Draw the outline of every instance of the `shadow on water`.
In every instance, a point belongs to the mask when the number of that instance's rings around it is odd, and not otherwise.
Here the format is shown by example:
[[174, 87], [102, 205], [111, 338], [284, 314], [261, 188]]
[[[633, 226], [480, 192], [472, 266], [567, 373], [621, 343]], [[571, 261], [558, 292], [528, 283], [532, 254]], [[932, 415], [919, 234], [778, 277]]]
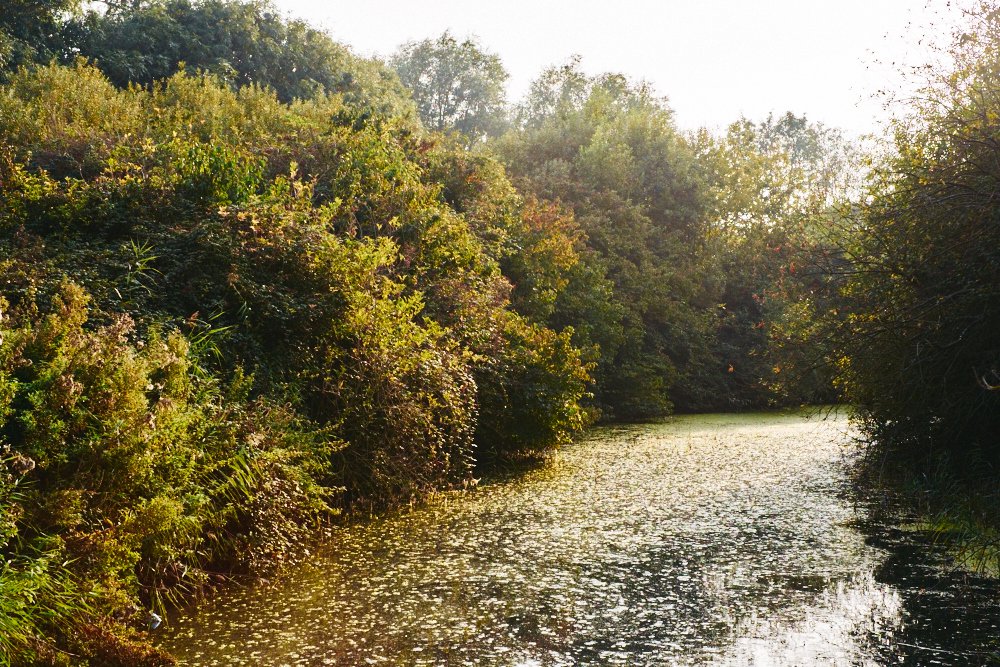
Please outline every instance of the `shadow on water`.
[[937, 544], [930, 533], [901, 530], [882, 520], [858, 524], [869, 536], [869, 543], [887, 554], [874, 573], [875, 579], [892, 586], [900, 592], [904, 622], [891, 634], [870, 637], [869, 641], [878, 651], [883, 664], [920, 665], [1000, 665], [1000, 585], [996, 580], [955, 568], [941, 545]]
[[778, 665], [990, 665], [997, 647], [1000, 596], [996, 584], [941, 569], [940, 554], [920, 543], [918, 538], [873, 521], [847, 489], [844, 451], [852, 435], [844, 418], [809, 419], [797, 414], [701, 415], [659, 424], [595, 429], [581, 442], [560, 452], [549, 465], [488, 482], [469, 494], [448, 494], [414, 511], [341, 528], [315, 559], [272, 586], [238, 590], [173, 617], [160, 642], [188, 664], [207, 665]]

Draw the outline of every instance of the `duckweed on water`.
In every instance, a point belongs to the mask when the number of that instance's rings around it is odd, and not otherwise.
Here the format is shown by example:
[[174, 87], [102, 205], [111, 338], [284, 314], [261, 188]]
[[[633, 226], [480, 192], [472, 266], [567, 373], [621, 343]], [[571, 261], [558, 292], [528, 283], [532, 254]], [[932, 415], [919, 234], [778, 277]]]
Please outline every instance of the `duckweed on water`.
[[560, 452], [552, 464], [514, 481], [484, 485], [475, 492], [450, 495], [410, 513], [341, 529], [315, 560], [272, 587], [238, 591], [173, 618], [161, 644], [190, 664], [207, 665], [783, 665], [844, 665], [925, 664], [928, 657], [949, 664], [980, 664], [991, 649], [1000, 612], [995, 589], [966, 585], [960, 609], [950, 580], [930, 575], [940, 571], [902, 556], [890, 538], [869, 538], [857, 528], [859, 515], [845, 484], [844, 453], [851, 436], [845, 417], [813, 418], [785, 415], [683, 417], [666, 424], [597, 429], [581, 442]]

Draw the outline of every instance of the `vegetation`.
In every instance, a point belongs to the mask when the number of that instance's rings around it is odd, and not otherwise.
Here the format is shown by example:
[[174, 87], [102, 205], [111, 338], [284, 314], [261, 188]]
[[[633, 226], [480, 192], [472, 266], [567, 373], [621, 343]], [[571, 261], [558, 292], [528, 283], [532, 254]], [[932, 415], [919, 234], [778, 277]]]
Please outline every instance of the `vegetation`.
[[79, 0], [12, 0], [5, 4], [4, 11], [0, 18], [0, 72], [11, 72], [22, 66], [37, 62], [44, 62], [65, 52], [64, 30], [65, 24], [60, 18], [67, 13], [79, 10]]
[[918, 104], [894, 126], [892, 150], [872, 161], [863, 204], [846, 212], [838, 240], [840, 285], [850, 307], [846, 315], [826, 324], [834, 345], [846, 396], [859, 407], [871, 464], [905, 480], [925, 512], [942, 514], [942, 525], [982, 536], [997, 551], [996, 529], [1000, 524], [997, 466], [1000, 462], [1000, 382], [1000, 352], [995, 339], [1000, 320], [1000, 231], [996, 193], [1000, 177], [997, 158], [1000, 153], [1000, 13], [988, 2], [966, 15], [968, 22], [942, 58], [949, 66], [928, 69]]
[[[169, 660], [131, 638], [149, 619], [140, 609], [168, 605], [234, 574], [263, 572], [294, 556], [316, 530], [343, 509], [409, 501], [430, 490], [472, 484], [475, 467], [484, 461], [537, 455], [583, 425], [588, 366], [569, 338], [521, 315], [510, 304], [511, 287], [500, 266], [517, 247], [530, 255], [546, 238], [532, 232], [537, 209], [514, 193], [501, 170], [463, 163], [461, 149], [414, 132], [411, 120], [354, 107], [336, 93], [283, 103], [271, 88], [231, 87], [214, 75], [178, 73], [148, 88], [117, 89], [98, 69], [80, 62], [19, 70], [0, 94], [0, 132], [6, 147], [0, 161], [3, 312], [0, 352], [0, 437], [3, 443], [4, 622], [19, 628], [4, 647], [4, 661], [19, 664], [136, 664], [138, 651], [150, 665]], [[468, 213], [453, 208], [434, 174], [467, 166], [480, 175], [484, 191], [499, 193], [496, 202], [471, 193], [463, 197]], [[533, 279], [536, 263], [522, 262], [521, 274]]]
[[742, 119], [723, 137], [682, 135], [675, 127], [670, 109], [645, 86], [613, 74], [587, 78], [575, 62], [543, 72], [517, 113], [520, 127], [493, 142], [518, 186], [539, 197], [558, 201], [573, 210], [585, 240], [580, 269], [574, 273], [547, 320], [552, 326], [573, 325], [578, 346], [599, 348], [596, 376], [596, 403], [605, 415], [627, 420], [654, 417], [674, 408], [686, 412], [757, 407], [804, 399], [812, 389], [823, 390], [822, 381], [798, 385], [784, 393], [775, 390], [781, 368], [773, 354], [772, 327], [805, 285], [794, 273], [794, 250], [811, 242], [804, 220], [832, 204], [831, 192], [846, 176], [846, 164], [831, 159], [845, 147], [839, 136], [791, 115], [757, 124]]
[[[999, 15], [985, 6], [951, 53], [954, 70], [927, 85], [922, 106], [896, 125], [891, 150], [868, 160], [863, 183], [856, 150], [836, 132], [790, 114], [754, 121], [740, 118], [722, 133], [678, 131], [665, 98], [617, 73], [588, 77], [575, 59], [543, 72], [519, 105], [507, 104], [503, 64], [474, 41], [443, 37], [404, 45], [388, 65], [361, 57], [302, 22], [282, 18], [268, 4], [219, 0], [145, 0], [97, 9], [69, 2], [15, 2], [0, 18], [0, 574], [0, 664], [170, 664], [171, 658], [146, 644], [148, 616], [232, 577], [263, 573], [295, 557], [337, 514], [410, 502], [436, 489], [468, 487], [486, 465], [540, 457], [594, 419], [647, 420], [678, 411], [726, 410], [847, 399], [858, 407], [874, 460], [997, 495], [1000, 357], [992, 334], [1000, 324], [995, 193], [1000, 130]], [[964, 504], [965, 523], [1000, 526], [988, 505]]]
[[996, 12], [983, 15], [979, 32], [962, 40], [954, 73], [926, 87], [924, 100], [909, 123], [896, 125], [894, 152], [873, 164], [867, 195], [872, 203], [849, 215], [850, 232], [843, 245], [852, 268], [844, 284], [853, 310], [844, 324], [845, 380], [851, 397], [864, 407], [875, 439], [906, 457], [918, 458], [946, 454], [960, 464], [979, 459], [992, 465], [1000, 462], [1000, 442], [995, 438], [1000, 417], [1000, 394], [994, 391], [1000, 362], [993, 335], [998, 325], [998, 232], [994, 191], [1000, 177], [995, 160], [1000, 148], [1000, 73], [997, 69]]
[[459, 43], [450, 33], [446, 32], [436, 40], [425, 40], [404, 45], [391, 62], [403, 84], [411, 93], [425, 127], [441, 132], [454, 131], [474, 142], [486, 136], [498, 134], [505, 127], [507, 114], [505, 84], [508, 76], [498, 56], [484, 51], [472, 39]]

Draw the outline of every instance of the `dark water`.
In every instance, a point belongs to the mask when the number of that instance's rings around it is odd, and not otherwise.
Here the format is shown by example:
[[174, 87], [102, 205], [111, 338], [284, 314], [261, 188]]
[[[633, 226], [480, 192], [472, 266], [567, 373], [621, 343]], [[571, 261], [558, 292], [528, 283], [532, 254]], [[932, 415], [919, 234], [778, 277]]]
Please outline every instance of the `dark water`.
[[192, 665], [797, 665], [1000, 665], [1000, 592], [991, 582], [944, 570], [906, 533], [864, 523], [844, 481], [843, 454], [851, 435], [845, 418], [808, 419], [798, 414], [682, 417], [668, 424], [596, 430], [559, 454], [554, 464], [509, 482], [486, 484], [473, 493], [448, 495], [416, 511], [342, 529], [324, 552], [271, 587], [235, 591], [173, 618], [160, 643]]

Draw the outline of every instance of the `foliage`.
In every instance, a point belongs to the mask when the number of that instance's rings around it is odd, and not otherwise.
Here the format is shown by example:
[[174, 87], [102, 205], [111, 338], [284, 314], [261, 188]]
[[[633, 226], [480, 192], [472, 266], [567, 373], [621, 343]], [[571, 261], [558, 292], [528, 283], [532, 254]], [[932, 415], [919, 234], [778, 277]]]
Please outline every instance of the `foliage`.
[[734, 405], [766, 405], [770, 402], [836, 402], [832, 385], [831, 350], [816, 325], [817, 315], [839, 312], [842, 306], [834, 284], [823, 265], [830, 263], [833, 252], [831, 232], [838, 222], [835, 207], [853, 193], [857, 159], [854, 148], [839, 133], [790, 114], [756, 123], [743, 118], [730, 126], [719, 138], [702, 131], [697, 138], [699, 156], [710, 169], [714, 207], [710, 246], [724, 279], [717, 325], [717, 347], [730, 373], [729, 389]]
[[235, 87], [256, 86], [273, 90], [281, 101], [306, 100], [324, 94], [338, 94], [353, 108], [391, 115], [412, 116], [412, 101], [394, 73], [377, 61], [361, 58], [323, 32], [302, 21], [285, 18], [266, 0], [153, 0], [124, 3], [110, 2], [99, 10], [91, 4], [81, 8], [75, 0], [15, 0], [0, 20], [0, 72], [15, 72], [18, 67], [34, 63], [47, 64], [54, 58], [67, 65], [80, 56], [93, 62], [117, 87], [124, 88], [131, 84], [148, 85], [168, 78], [181, 69], [208, 73]]
[[492, 144], [520, 186], [541, 198], [557, 201], [574, 215], [580, 230], [576, 264], [563, 275], [564, 284], [546, 321], [556, 327], [572, 326], [581, 349], [599, 349], [595, 373], [597, 406], [608, 416], [631, 419], [657, 416], [675, 408], [683, 411], [742, 408], [834, 398], [829, 373], [818, 370], [829, 356], [829, 346], [817, 345], [816, 332], [805, 325], [814, 311], [837, 309], [832, 281], [802, 267], [814, 265], [813, 255], [829, 251], [830, 207], [853, 192], [854, 149], [838, 133], [789, 114], [755, 123], [742, 118], [720, 136], [703, 131], [685, 137], [675, 129], [669, 107], [646, 86], [616, 74], [587, 77], [576, 58], [541, 74], [516, 112], [517, 129]]
[[842, 286], [851, 308], [845, 322], [834, 330], [841, 361], [842, 378], [851, 399], [859, 406], [876, 451], [896, 463], [914, 464], [918, 470], [944, 464], [960, 477], [977, 476], [979, 471], [1000, 461], [1000, 443], [997, 438], [1000, 393], [995, 390], [1000, 364], [995, 334], [1000, 321], [998, 279], [1000, 229], [995, 193], [1000, 177], [997, 167], [1000, 150], [1000, 43], [997, 38], [1000, 15], [987, 4], [970, 16], [970, 28], [958, 37], [950, 53], [951, 71], [933, 70], [912, 117], [899, 121], [894, 128], [894, 151], [872, 164], [866, 204], [850, 212], [841, 245], [849, 270]]
[[6, 0], [0, 19], [0, 80], [5, 79], [5, 73], [35, 62], [45, 62], [61, 54], [64, 47], [64, 18], [79, 10], [79, 0]]
[[[139, 606], [167, 608], [235, 573], [259, 573], [295, 557], [321, 526], [341, 511], [408, 501], [434, 489], [466, 485], [487, 456], [535, 454], [563, 441], [584, 422], [579, 403], [587, 388], [586, 364], [566, 333], [558, 334], [512, 310], [506, 270], [541, 288], [537, 307], [528, 295], [516, 298], [526, 313], [550, 303], [575, 259], [571, 222], [550, 233], [536, 222], [542, 208], [521, 201], [494, 162], [463, 158], [459, 147], [416, 138], [407, 119], [350, 109], [338, 95], [282, 103], [274, 92], [253, 85], [235, 90], [215, 76], [179, 73], [149, 88], [118, 89], [90, 64], [22, 69], [0, 93], [0, 188], [0, 284], [4, 285], [0, 342], [0, 440], [14, 460], [33, 467], [0, 501], [7, 582], [30, 592], [10, 595], [1, 623], [32, 616], [12, 656], [50, 646], [106, 665], [142, 650], [129, 636], [146, 625]], [[464, 180], [467, 166], [484, 174], [481, 194], [449, 197], [440, 182]], [[522, 238], [531, 253], [518, 262]]]
[[545, 452], [551, 443], [566, 443], [570, 434], [584, 426], [589, 418], [580, 405], [590, 379], [579, 351], [572, 345], [572, 329], [557, 334], [546, 328], [511, 317], [505, 322], [502, 353], [479, 369], [477, 377], [481, 391], [481, 412], [476, 433], [482, 456], [487, 461], [535, 457]]
[[425, 127], [441, 132], [455, 131], [465, 136], [468, 142], [473, 143], [486, 136], [495, 136], [501, 132], [506, 120], [506, 102], [505, 85], [508, 75], [498, 56], [484, 50], [478, 43], [471, 39], [460, 42], [446, 30], [438, 39], [407, 43], [400, 48], [390, 63], [398, 74], [404, 86], [410, 90]]
[[[601, 350], [595, 373], [597, 406], [608, 415], [628, 420], [664, 414], [671, 406], [671, 390], [705, 360], [701, 343], [709, 322], [705, 306], [716, 301], [695, 280], [706, 217], [706, 193], [692, 147], [674, 128], [670, 111], [643, 84], [633, 84], [617, 74], [590, 78], [579, 72], [576, 61], [564, 67], [547, 71], [536, 82], [519, 112], [520, 131], [511, 132], [493, 144], [518, 183], [541, 199], [558, 200], [574, 214], [586, 245], [577, 250], [581, 265], [572, 273], [580, 282], [568, 280], [551, 307], [550, 322], [573, 326], [576, 344]], [[689, 409], [706, 405], [696, 390], [699, 380], [692, 377], [680, 407]]]

